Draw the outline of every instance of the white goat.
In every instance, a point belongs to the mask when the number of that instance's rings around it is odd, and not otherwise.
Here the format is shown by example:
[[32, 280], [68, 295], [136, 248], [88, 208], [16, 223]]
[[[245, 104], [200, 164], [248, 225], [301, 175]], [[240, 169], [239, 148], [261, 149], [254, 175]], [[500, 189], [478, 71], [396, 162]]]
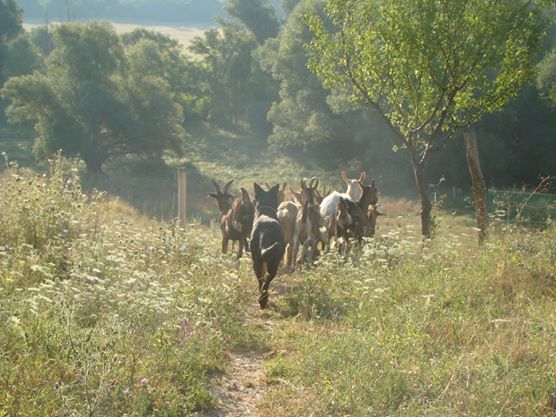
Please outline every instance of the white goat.
[[322, 221], [322, 226], [320, 230], [320, 235], [326, 240], [324, 245], [328, 245], [331, 237], [335, 235], [335, 224], [336, 212], [341, 198], [348, 199], [355, 203], [359, 202], [363, 193], [362, 185], [367, 177], [365, 172], [361, 172], [359, 179], [348, 179], [346, 171], [342, 170], [341, 173], [341, 177], [347, 185], [347, 189], [345, 193], [333, 192], [323, 199], [320, 205], [320, 214]]

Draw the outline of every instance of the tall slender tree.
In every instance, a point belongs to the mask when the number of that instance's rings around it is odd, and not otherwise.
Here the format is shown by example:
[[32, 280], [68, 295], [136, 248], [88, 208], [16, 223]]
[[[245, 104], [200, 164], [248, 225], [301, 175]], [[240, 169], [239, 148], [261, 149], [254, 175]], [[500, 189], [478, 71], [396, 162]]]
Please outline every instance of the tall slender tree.
[[421, 202], [421, 230], [424, 237], [430, 237], [432, 207], [425, 178], [425, 169], [428, 159], [461, 129], [475, 124], [486, 114], [500, 109], [518, 92], [523, 82], [531, 78], [534, 70], [534, 59], [541, 40], [544, 26], [539, 2], [531, 0], [326, 0], [327, 11], [335, 27], [331, 31], [316, 14], [308, 16], [308, 22], [316, 37], [309, 45], [311, 57], [310, 66], [329, 87], [350, 88], [352, 99], [376, 110], [395, 133], [394, 147], [406, 150], [412, 165]]

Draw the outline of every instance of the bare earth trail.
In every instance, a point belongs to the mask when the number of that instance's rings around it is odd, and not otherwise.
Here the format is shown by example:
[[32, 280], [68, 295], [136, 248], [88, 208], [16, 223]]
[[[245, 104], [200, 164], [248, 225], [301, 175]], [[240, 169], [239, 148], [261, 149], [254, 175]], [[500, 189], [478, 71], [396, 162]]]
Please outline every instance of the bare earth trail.
[[[265, 363], [274, 355], [271, 346], [264, 350], [256, 349], [229, 353], [229, 362], [227, 372], [217, 380], [211, 390], [217, 401], [217, 405], [215, 409], [201, 414], [197, 417], [259, 417], [258, 405], [265, 397], [266, 393], [269, 388], [265, 379]], [[287, 291], [287, 284], [277, 282], [271, 288], [271, 301], [267, 310], [260, 310], [256, 298], [246, 309], [243, 319], [250, 324], [262, 329], [270, 339], [275, 328], [280, 325], [281, 317], [277, 311], [275, 301]]]

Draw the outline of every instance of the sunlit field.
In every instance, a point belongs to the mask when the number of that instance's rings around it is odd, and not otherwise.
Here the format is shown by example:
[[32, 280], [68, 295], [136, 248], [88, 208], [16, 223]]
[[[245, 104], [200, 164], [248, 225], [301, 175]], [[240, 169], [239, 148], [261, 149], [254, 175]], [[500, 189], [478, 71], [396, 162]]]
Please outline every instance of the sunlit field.
[[[113, 0], [0, 0], [0, 417], [556, 417], [556, 47], [556, 12], [549, 2], [522, 0], [486, 3], [480, 0]], [[291, 263], [279, 259], [286, 242], [301, 243]], [[107, 15], [109, 23], [73, 18]]]
[[409, 416], [492, 415], [553, 416], [556, 411], [556, 233], [552, 224], [536, 231], [518, 229], [496, 222], [486, 245], [478, 249], [471, 219], [439, 212], [433, 241], [422, 243], [418, 237], [418, 219], [409, 203], [390, 201], [385, 208], [396, 215], [380, 217], [378, 235], [344, 259], [332, 252], [293, 274], [280, 273], [273, 284], [270, 310], [258, 310], [256, 284], [248, 256], [237, 262], [233, 254], [221, 255], [218, 230], [193, 224], [185, 230], [142, 216], [126, 204], [97, 193], [83, 194], [78, 177], [81, 165], [58, 157], [51, 161], [47, 173], [41, 174], [12, 165], [0, 177], [0, 299], [0, 415], [49, 416], [148, 416], [210, 415], [212, 409], [226, 416], [220, 384], [236, 372], [234, 358], [257, 352], [260, 375], [246, 383], [259, 389], [254, 396], [242, 391], [230, 397], [250, 402], [254, 415], [273, 416]]
[[[115, 29], [118, 34], [128, 33], [138, 28], [143, 28], [149, 30], [158, 32], [177, 40], [185, 49], [190, 43], [196, 37], [202, 36], [206, 28], [187, 26], [170, 26], [151, 24], [120, 23], [116, 22], [112, 22]], [[28, 22], [23, 24], [24, 29], [29, 30], [42, 25], [38, 23], [30, 23]], [[60, 24], [60, 22], [53, 21], [49, 24], [55, 25]]]

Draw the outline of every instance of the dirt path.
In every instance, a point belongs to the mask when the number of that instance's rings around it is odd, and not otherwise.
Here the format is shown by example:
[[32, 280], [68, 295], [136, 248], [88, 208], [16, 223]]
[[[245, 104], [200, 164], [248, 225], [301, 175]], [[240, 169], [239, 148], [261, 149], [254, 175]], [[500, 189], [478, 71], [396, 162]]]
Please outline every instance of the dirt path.
[[[255, 417], [259, 416], [257, 408], [259, 402], [263, 398], [268, 387], [265, 378], [265, 362], [270, 359], [272, 353], [268, 350], [247, 350], [229, 353], [229, 370], [212, 389], [212, 393], [217, 400], [217, 408], [206, 413], [200, 417]], [[271, 301], [267, 310], [261, 311], [255, 302], [246, 311], [245, 320], [261, 328], [271, 336], [274, 330], [279, 323], [279, 315], [275, 310], [275, 305], [274, 301], [284, 293], [286, 286], [282, 284], [278, 284], [273, 287], [271, 294]]]
[[230, 359], [230, 370], [222, 379], [218, 385], [214, 387], [213, 392], [214, 396], [218, 399], [218, 405], [216, 409], [208, 413], [205, 417], [253, 417], [258, 416], [257, 408], [257, 404], [261, 399], [266, 388], [266, 384], [264, 380], [264, 352], [256, 351], [233, 353]]

